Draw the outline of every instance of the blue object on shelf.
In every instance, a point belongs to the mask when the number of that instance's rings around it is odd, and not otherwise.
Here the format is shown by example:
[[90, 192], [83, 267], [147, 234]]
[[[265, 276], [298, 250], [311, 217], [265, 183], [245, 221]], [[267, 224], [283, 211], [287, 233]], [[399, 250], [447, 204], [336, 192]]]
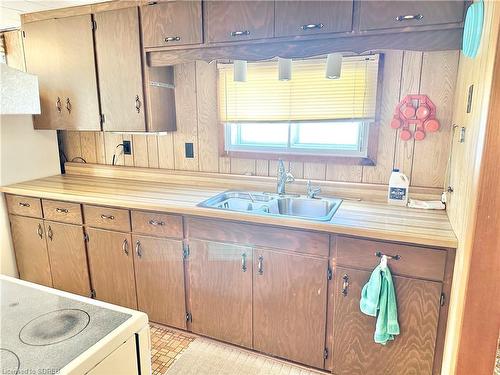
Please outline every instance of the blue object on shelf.
[[465, 56], [472, 58], [476, 56], [480, 45], [483, 26], [484, 10], [484, 5], [482, 0], [479, 0], [471, 5], [468, 9], [466, 16], [463, 36], [462, 51]]

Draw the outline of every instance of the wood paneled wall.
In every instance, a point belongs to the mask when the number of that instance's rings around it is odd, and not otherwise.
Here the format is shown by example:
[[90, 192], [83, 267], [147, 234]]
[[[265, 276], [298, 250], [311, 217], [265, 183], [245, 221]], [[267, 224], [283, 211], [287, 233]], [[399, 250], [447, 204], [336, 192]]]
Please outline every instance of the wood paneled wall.
[[[298, 178], [365, 183], [387, 184], [392, 168], [399, 168], [410, 177], [412, 186], [431, 187], [443, 187], [450, 146], [452, 109], [459, 55], [458, 51], [421, 52], [401, 51], [386, 51], [384, 64], [381, 107], [381, 122], [378, 153], [376, 166], [356, 166], [325, 163], [291, 162], [290, 166], [293, 174]], [[97, 132], [81, 132], [63, 131], [64, 150], [69, 160], [80, 156], [90, 163], [110, 164], [117, 145], [123, 140], [132, 139], [133, 154], [129, 156], [119, 156], [116, 161], [118, 165], [238, 174], [272, 176], [276, 174], [276, 161], [219, 157], [218, 150], [217, 96], [216, 89], [216, 65], [199, 61], [175, 66], [177, 131], [161, 135], [151, 134], [128, 135]], [[407, 142], [400, 141], [397, 132], [389, 127], [396, 103], [409, 93], [427, 94], [437, 106], [437, 116], [443, 126], [438, 133], [431, 134], [422, 142], [411, 141]], [[194, 159], [184, 158], [185, 142], [192, 142], [194, 146]]]

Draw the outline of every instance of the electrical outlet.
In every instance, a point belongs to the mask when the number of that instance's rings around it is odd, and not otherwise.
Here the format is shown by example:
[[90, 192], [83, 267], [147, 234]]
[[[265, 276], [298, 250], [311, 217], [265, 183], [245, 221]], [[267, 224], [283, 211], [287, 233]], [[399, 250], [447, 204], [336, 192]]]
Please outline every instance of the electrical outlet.
[[194, 158], [194, 148], [193, 143], [185, 143], [185, 157], [188, 158]]
[[126, 155], [131, 155], [132, 153], [132, 148], [131, 141], [125, 141], [124, 139], [123, 144], [123, 153]]

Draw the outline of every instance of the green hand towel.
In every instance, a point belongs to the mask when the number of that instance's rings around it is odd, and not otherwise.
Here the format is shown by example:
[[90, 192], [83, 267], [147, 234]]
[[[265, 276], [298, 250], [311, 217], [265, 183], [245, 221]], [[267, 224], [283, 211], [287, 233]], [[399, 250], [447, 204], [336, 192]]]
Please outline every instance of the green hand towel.
[[397, 308], [395, 292], [391, 274], [388, 267], [381, 267], [379, 264], [372, 273], [369, 280], [362, 290], [360, 304], [360, 309], [364, 314], [377, 317], [374, 339], [375, 342], [384, 345], [389, 341], [394, 339], [394, 336], [400, 333], [398, 321]]

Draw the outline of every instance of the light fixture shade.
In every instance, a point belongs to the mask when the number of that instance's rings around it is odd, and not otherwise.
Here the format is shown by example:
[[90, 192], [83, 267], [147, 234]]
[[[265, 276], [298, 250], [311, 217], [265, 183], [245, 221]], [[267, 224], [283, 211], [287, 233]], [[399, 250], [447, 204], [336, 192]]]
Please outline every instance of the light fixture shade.
[[331, 79], [336, 79], [340, 78], [341, 74], [342, 58], [343, 57], [341, 53], [332, 53], [327, 55], [326, 68], [326, 78]]
[[278, 62], [279, 78], [280, 81], [286, 81], [291, 80], [292, 72], [292, 59], [290, 59], [278, 58]]
[[235, 82], [246, 82], [247, 80], [247, 61], [241, 60], [234, 60], [234, 78], [233, 78]]
[[38, 85], [38, 80], [36, 76], [10, 67], [4, 63], [0, 63], [1, 74], [0, 87], [0, 114], [4, 115], [23, 114], [40, 114], [40, 99]]

